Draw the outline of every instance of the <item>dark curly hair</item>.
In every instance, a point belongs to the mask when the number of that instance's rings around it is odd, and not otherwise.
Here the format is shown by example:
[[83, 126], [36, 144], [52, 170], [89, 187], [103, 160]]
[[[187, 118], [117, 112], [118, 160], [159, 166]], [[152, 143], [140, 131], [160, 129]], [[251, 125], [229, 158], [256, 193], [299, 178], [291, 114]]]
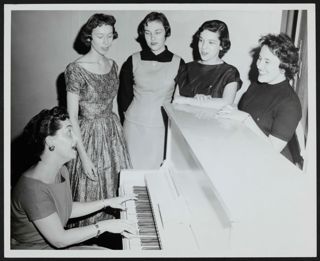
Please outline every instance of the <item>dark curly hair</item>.
[[92, 38], [92, 31], [97, 27], [104, 25], [108, 25], [112, 26], [113, 30], [113, 39], [117, 39], [118, 38], [118, 34], [115, 30], [115, 26], [116, 20], [114, 17], [115, 16], [99, 13], [92, 15], [88, 20], [82, 27], [80, 31], [80, 39], [85, 46], [89, 47], [90, 45], [90, 41]]
[[164, 27], [165, 31], [165, 36], [166, 38], [170, 36], [171, 34], [171, 28], [167, 18], [166, 17], [163, 13], [157, 12], [151, 12], [141, 21], [138, 27], [138, 41], [144, 39], [145, 27], [146, 26], [147, 26], [149, 22], [156, 21], [157, 21], [161, 22]]
[[204, 30], [208, 30], [212, 32], [218, 32], [219, 34], [220, 45], [223, 49], [219, 51], [219, 58], [222, 58], [226, 52], [230, 49], [231, 45], [231, 43], [229, 37], [229, 33], [227, 25], [223, 22], [219, 20], [210, 20], [203, 23], [194, 35], [193, 38], [194, 46], [198, 44], [200, 36], [200, 35]]
[[34, 156], [39, 158], [44, 150], [45, 146], [45, 140], [47, 136], [54, 136], [61, 127], [61, 122], [70, 118], [65, 108], [59, 107], [57, 106], [51, 109], [45, 109], [33, 117], [28, 123], [24, 129], [23, 134], [28, 146], [32, 149]]
[[279, 58], [280, 62], [279, 68], [285, 70], [285, 75], [287, 79], [292, 79], [294, 75], [298, 72], [299, 68], [299, 48], [295, 47], [290, 37], [283, 33], [277, 35], [273, 34], [268, 34], [260, 38], [259, 41], [261, 47], [265, 45], [269, 48], [271, 52]]

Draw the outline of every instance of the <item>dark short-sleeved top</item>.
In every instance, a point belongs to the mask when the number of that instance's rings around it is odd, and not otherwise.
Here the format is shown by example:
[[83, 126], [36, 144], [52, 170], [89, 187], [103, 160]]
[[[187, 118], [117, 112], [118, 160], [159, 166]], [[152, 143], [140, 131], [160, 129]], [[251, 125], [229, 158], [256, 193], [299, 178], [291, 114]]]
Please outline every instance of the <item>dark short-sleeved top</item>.
[[11, 247], [15, 249], [48, 249], [52, 248], [45, 240], [39, 232], [33, 223], [33, 221], [47, 217], [55, 212], [57, 213], [63, 226], [65, 226], [71, 214], [72, 208], [72, 199], [68, 173], [66, 167], [62, 167], [60, 172], [61, 176], [61, 183], [47, 184], [35, 179], [24, 176], [21, 176], [15, 187], [13, 189], [11, 195], [11, 237], [15, 243]]
[[208, 65], [202, 64], [196, 61], [186, 63], [181, 71], [177, 76], [175, 80], [179, 87], [179, 92], [181, 96], [189, 97], [193, 97], [197, 94], [209, 95], [215, 98], [221, 98], [223, 94], [224, 89], [226, 85], [232, 82], [238, 82], [237, 90], [241, 89], [242, 83], [238, 70], [233, 66], [224, 62], [221, 64], [212, 65]]
[[[270, 134], [282, 140], [287, 141], [291, 139], [302, 116], [301, 104], [297, 95], [286, 79], [285, 81], [272, 85], [265, 83], [260, 83], [256, 82], [251, 84], [240, 100], [238, 105], [239, 109], [249, 113], [259, 127], [267, 136]], [[286, 146], [281, 153], [290, 158], [290, 153], [288, 147]]]

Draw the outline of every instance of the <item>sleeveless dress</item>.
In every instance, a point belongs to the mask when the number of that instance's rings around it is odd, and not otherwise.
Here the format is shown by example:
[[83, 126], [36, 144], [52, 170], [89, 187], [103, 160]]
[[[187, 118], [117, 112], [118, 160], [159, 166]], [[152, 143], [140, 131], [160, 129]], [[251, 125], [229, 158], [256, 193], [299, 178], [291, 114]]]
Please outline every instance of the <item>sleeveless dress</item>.
[[167, 102], [171, 102], [175, 84], [174, 79], [178, 71], [181, 58], [174, 54], [170, 62], [162, 62], [146, 60], [141, 59], [140, 53], [136, 53], [132, 55], [132, 59], [134, 82], [133, 88], [134, 96], [130, 105], [125, 113], [124, 132], [133, 166], [136, 169], [155, 169], [159, 168], [163, 160], [164, 155], [165, 133], [165, 125], [161, 110], [161, 106]]
[[[110, 72], [103, 74], [99, 74], [93, 73], [87, 70], [79, 64], [75, 62], [68, 65], [65, 71], [65, 75], [67, 91], [79, 95], [79, 116], [78, 118], [83, 144], [87, 154], [92, 161], [97, 171], [98, 181], [93, 181], [87, 178], [83, 170], [81, 160], [79, 156], [68, 164], [70, 175], [70, 181], [72, 192], [73, 201], [87, 202], [117, 196], [119, 173], [121, 169], [131, 168], [131, 163], [119, 118], [113, 111], [113, 101], [118, 91], [119, 83], [116, 64], [114, 60]], [[101, 220], [114, 218], [113, 213], [107, 213], [103, 210], [84, 219], [80, 219], [70, 223], [69, 227], [89, 225]]]

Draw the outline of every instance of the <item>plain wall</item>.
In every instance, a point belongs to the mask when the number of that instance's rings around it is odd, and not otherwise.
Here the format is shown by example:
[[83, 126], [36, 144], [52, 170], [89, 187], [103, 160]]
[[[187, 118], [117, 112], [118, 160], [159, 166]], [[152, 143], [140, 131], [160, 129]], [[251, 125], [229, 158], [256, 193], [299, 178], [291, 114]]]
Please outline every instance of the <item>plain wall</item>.
[[[46, 11], [42, 10], [36, 11], [12, 11], [11, 28], [11, 140], [20, 134], [23, 128], [30, 118], [44, 108], [50, 108], [58, 104], [57, 86], [61, 85], [62, 75], [68, 63], [81, 56], [73, 48], [74, 42], [80, 28], [93, 13], [101, 12], [114, 15], [117, 21], [115, 26], [120, 37], [114, 41], [109, 51], [109, 56], [116, 61], [120, 68], [129, 55], [140, 50], [140, 46], [136, 41], [138, 23], [152, 10], [117, 10], [107, 11], [102, 9], [94, 11]], [[236, 102], [249, 85], [248, 73], [252, 62], [250, 51], [257, 46], [259, 37], [268, 33], [279, 33], [281, 24], [281, 10], [162, 10], [170, 22], [172, 34], [167, 40], [167, 46], [173, 52], [179, 55], [187, 62], [192, 61], [192, 50], [190, 46], [192, 36], [205, 20], [220, 19], [228, 25], [232, 47], [223, 59], [227, 62], [237, 67], [243, 81], [243, 86], [237, 96]]]

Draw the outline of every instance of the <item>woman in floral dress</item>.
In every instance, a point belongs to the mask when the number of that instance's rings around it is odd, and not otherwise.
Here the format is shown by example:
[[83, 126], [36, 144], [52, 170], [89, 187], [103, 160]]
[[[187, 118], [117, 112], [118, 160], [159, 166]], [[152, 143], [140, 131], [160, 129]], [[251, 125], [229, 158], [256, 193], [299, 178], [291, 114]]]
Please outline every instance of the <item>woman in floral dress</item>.
[[[70, 180], [73, 200], [83, 202], [113, 197], [117, 194], [119, 174], [120, 169], [131, 168], [131, 164], [125, 140], [122, 131], [122, 127], [117, 115], [112, 111], [113, 105], [113, 101], [117, 93], [119, 81], [117, 74], [118, 66], [112, 59], [106, 57], [106, 54], [117, 34], [114, 27], [116, 21], [113, 16], [104, 14], [94, 14], [82, 28], [80, 33], [81, 39], [90, 49], [88, 53], [68, 65], [65, 71], [65, 75], [67, 90], [67, 105], [70, 118], [76, 136], [78, 140], [77, 145], [78, 157], [69, 164]], [[72, 227], [77, 226], [83, 226], [94, 223], [101, 220], [113, 218], [115, 213], [107, 213], [107, 211], [88, 216], [85, 219], [77, 220], [69, 225]]]

